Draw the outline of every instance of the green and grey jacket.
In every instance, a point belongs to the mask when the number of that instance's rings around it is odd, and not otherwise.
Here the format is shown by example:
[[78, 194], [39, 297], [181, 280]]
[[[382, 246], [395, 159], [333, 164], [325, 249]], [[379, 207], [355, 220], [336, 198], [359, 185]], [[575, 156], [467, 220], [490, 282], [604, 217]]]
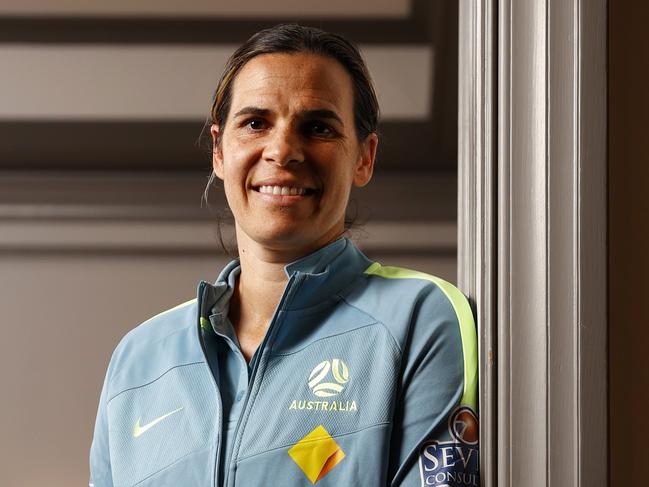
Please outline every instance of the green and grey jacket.
[[477, 358], [476, 333], [472, 312], [465, 297], [451, 284], [427, 274], [370, 262], [348, 239], [341, 239], [286, 267], [288, 283], [264, 338], [237, 386], [225, 357], [238, 349], [227, 319], [227, 306], [240, 269], [238, 260], [227, 265], [215, 284], [200, 282], [197, 298], [152, 318], [126, 335], [112, 355], [102, 390], [90, 456], [91, 486], [182, 486], [324, 486], [478, 486]]

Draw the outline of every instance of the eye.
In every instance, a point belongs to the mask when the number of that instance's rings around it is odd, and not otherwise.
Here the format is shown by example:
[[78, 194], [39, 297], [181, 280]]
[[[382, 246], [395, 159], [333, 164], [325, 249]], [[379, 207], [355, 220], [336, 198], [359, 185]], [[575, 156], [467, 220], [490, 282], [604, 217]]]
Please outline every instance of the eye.
[[244, 126], [254, 131], [263, 130], [266, 126], [266, 122], [262, 119], [257, 118], [253, 118], [248, 120], [244, 122]]
[[320, 137], [329, 137], [334, 136], [335, 132], [332, 127], [327, 124], [322, 122], [314, 121], [307, 124], [306, 130], [308, 134]]

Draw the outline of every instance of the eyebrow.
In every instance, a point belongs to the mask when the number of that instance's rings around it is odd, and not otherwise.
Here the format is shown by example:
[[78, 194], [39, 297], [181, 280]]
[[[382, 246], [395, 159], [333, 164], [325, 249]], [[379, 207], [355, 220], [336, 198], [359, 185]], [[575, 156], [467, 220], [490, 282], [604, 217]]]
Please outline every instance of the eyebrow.
[[[306, 110], [300, 114], [302, 118], [309, 119], [319, 118], [326, 119], [336, 120], [339, 124], [344, 125], [342, 119], [334, 111], [327, 109], [315, 109], [311, 110]], [[234, 114], [234, 118], [246, 115], [255, 115], [263, 117], [269, 116], [271, 114], [271, 110], [253, 106], [248, 106], [243, 108]]]
[[302, 113], [303, 117], [309, 119], [316, 118], [331, 119], [337, 121], [340, 125], [344, 125], [342, 120], [334, 111], [326, 109], [315, 109], [313, 110], [308, 110]]
[[238, 111], [234, 116], [235, 118], [244, 115], [251, 115], [266, 116], [270, 115], [271, 111], [270, 110], [252, 106], [247, 106]]

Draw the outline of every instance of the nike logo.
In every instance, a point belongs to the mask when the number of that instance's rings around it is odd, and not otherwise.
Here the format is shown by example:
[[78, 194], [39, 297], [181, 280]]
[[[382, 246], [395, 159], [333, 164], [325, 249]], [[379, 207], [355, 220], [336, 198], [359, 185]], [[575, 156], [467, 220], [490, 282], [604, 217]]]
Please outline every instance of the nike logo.
[[133, 437], [137, 438], [143, 434], [151, 428], [160, 422], [172, 415], [182, 410], [184, 408], [182, 407], [179, 408], [161, 416], [146, 424], [142, 426], [140, 424], [141, 418], [138, 418], [133, 430]]

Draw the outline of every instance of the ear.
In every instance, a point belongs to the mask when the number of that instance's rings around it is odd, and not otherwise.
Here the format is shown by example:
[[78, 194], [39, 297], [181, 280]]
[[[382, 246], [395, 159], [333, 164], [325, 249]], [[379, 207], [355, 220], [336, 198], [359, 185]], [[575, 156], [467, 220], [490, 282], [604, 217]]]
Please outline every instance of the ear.
[[374, 133], [370, 133], [361, 145], [359, 157], [354, 173], [353, 180], [353, 184], [358, 187], [363, 187], [370, 181], [372, 176], [378, 143], [378, 136]]
[[222, 181], [223, 177], [223, 156], [221, 146], [219, 139], [221, 135], [219, 131], [219, 127], [215, 124], [213, 124], [210, 129], [210, 131], [212, 138], [212, 159], [213, 171]]

